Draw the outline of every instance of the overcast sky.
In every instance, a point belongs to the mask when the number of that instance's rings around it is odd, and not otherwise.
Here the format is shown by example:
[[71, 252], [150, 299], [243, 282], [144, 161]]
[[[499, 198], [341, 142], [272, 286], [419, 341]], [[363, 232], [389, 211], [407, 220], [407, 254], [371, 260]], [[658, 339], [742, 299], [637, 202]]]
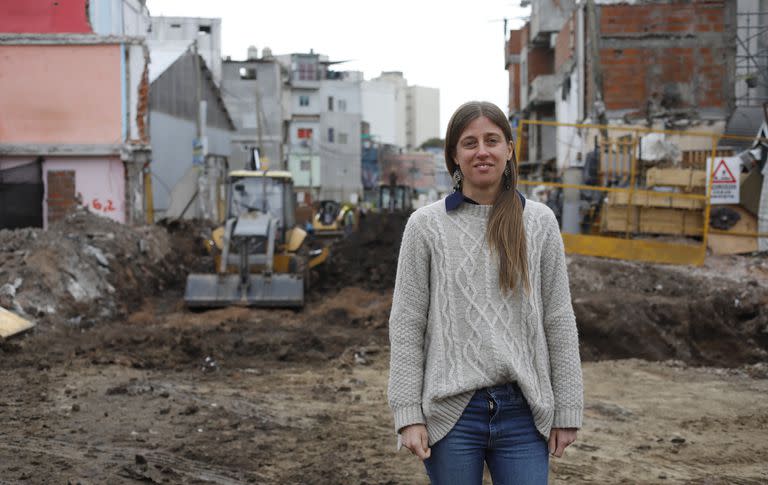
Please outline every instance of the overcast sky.
[[440, 88], [441, 137], [453, 110], [467, 100], [484, 100], [494, 102], [506, 112], [508, 100], [508, 77], [504, 67], [504, 48], [503, 18], [510, 18], [510, 27], [523, 24], [519, 17], [529, 11], [519, 7], [519, 0], [477, 0], [458, 2], [431, 0], [392, 0], [375, 2], [362, 0], [184, 0], [148, 0], [147, 5], [152, 16], [216, 17], [222, 19], [222, 56], [230, 56], [235, 60], [245, 59], [248, 45], [254, 45], [260, 50], [270, 46], [274, 55], [310, 51], [327, 55], [332, 60], [350, 60], [337, 69], [363, 71], [367, 80], [376, 77], [383, 71], [402, 71], [409, 84]]

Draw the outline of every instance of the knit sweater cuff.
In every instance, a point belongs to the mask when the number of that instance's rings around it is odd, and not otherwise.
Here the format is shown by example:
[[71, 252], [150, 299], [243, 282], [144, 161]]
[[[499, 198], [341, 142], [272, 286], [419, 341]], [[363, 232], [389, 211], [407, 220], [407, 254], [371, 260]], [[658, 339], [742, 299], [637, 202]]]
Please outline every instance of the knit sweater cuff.
[[398, 433], [403, 427], [414, 424], [425, 424], [426, 421], [422, 411], [421, 404], [405, 406], [393, 409], [395, 429]]
[[580, 408], [565, 408], [555, 409], [554, 418], [552, 426], [554, 428], [582, 428], [583, 409], [579, 407]]

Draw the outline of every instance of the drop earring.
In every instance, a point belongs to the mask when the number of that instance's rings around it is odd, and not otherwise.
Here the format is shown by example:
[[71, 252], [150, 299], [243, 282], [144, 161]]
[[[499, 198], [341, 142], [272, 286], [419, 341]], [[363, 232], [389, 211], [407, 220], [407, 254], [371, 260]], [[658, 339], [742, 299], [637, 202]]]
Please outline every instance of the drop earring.
[[511, 175], [512, 177], [510, 165], [512, 161], [508, 160], [505, 168], [503, 173], [504, 177], [504, 186], [505, 190], [510, 190], [511, 188]]
[[452, 177], [453, 181], [453, 187], [455, 191], [461, 191], [462, 187], [463, 175], [460, 169], [460, 168], [457, 167], [454, 172]]

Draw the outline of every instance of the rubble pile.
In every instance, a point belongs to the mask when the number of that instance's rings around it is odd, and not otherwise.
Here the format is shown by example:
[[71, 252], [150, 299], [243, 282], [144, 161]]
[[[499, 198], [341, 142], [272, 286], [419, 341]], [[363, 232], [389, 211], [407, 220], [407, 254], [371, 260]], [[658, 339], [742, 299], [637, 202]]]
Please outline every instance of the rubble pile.
[[32, 228], [0, 231], [0, 247], [4, 248], [0, 256], [0, 305], [39, 322], [82, 324], [124, 315], [134, 310], [143, 298], [180, 283], [185, 276], [184, 264], [177, 251], [173, 251], [170, 233], [160, 226], [131, 227], [79, 209], [46, 230]]

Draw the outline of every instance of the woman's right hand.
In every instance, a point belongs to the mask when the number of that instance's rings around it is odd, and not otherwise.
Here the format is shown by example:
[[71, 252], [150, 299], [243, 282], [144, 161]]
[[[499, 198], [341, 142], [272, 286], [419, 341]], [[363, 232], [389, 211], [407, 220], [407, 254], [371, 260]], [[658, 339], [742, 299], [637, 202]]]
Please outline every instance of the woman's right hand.
[[400, 432], [402, 445], [409, 449], [409, 450], [423, 461], [431, 456], [431, 450], [428, 444], [428, 438], [426, 426], [422, 424], [414, 424], [402, 428]]

